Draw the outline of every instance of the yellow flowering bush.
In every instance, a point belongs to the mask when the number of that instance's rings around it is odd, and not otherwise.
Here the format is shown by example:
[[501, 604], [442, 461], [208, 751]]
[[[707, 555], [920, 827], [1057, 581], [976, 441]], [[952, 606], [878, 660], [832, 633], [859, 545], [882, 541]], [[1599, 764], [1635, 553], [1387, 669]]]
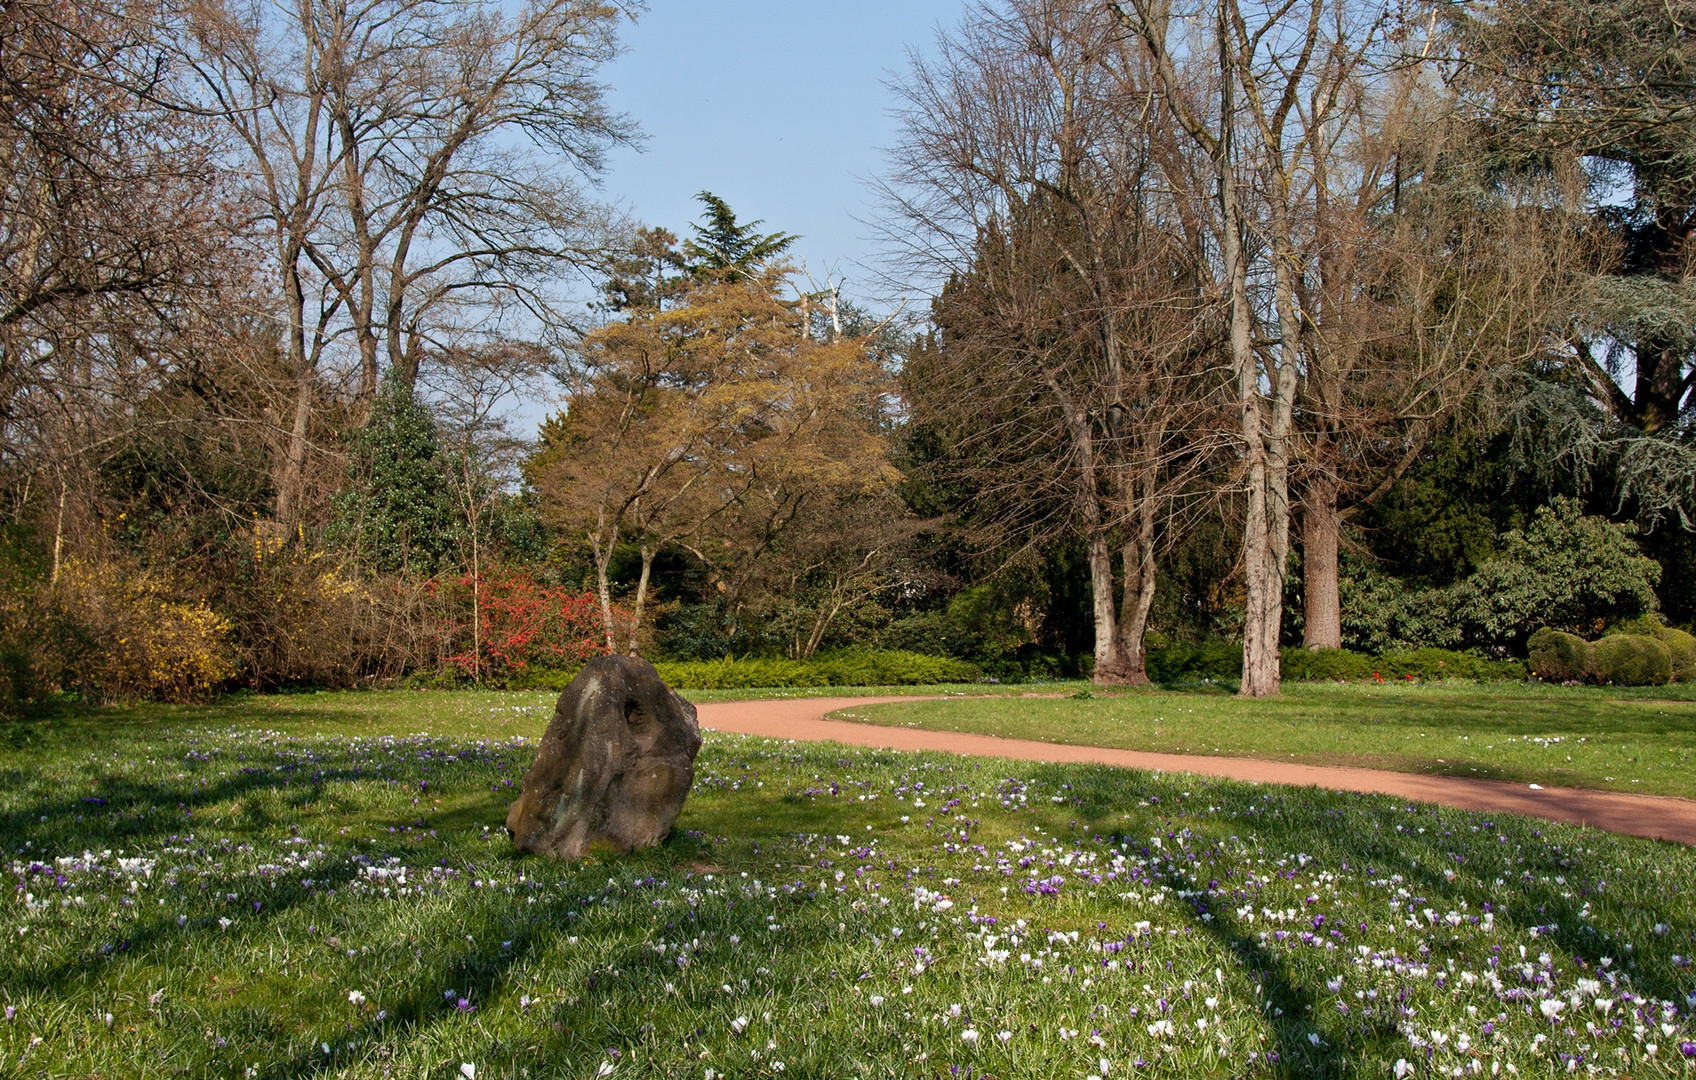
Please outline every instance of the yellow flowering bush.
[[91, 696], [107, 700], [155, 699], [175, 702], [202, 699], [235, 676], [230, 624], [202, 602], [190, 603], [174, 598], [169, 581], [159, 574], [118, 560], [67, 560], [52, 591], [55, 604], [79, 632], [83, 647], [65, 673], [65, 682]]

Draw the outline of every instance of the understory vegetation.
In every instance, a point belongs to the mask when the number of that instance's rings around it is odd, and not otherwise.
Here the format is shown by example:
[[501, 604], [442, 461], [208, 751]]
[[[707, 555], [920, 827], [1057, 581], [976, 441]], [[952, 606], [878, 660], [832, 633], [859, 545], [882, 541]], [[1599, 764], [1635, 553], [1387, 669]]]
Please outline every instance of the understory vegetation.
[[0, 757], [7, 949], [0, 953], [0, 1056], [11, 1075], [469, 1077], [893, 1075], [919, 1077], [1192, 1076], [1689, 1075], [1696, 1048], [1696, 909], [1682, 884], [1696, 874], [1690, 849], [1516, 818], [1440, 810], [1392, 800], [1087, 767], [1060, 767], [710, 736], [675, 836], [652, 851], [567, 864], [515, 855], [499, 826], [550, 708], [536, 695], [448, 694], [402, 709], [410, 695], [277, 698], [251, 716], [229, 706], [102, 715], [14, 729]]

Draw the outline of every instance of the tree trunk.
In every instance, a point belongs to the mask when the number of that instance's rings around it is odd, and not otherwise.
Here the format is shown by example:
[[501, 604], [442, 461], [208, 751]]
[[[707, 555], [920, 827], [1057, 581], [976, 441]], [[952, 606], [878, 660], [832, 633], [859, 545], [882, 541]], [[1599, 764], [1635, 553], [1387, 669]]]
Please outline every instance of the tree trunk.
[[612, 610], [609, 574], [610, 563], [616, 543], [617, 536], [616, 529], [608, 536], [603, 519], [600, 526], [590, 537], [596, 572], [597, 592], [602, 617], [606, 655], [616, 654], [616, 636]]
[[1305, 597], [1304, 646], [1310, 649], [1341, 649], [1338, 551], [1341, 519], [1337, 507], [1337, 490], [1333, 478], [1321, 471], [1309, 484], [1303, 506], [1303, 584]]
[[[1122, 551], [1124, 583], [1119, 622], [1119, 654], [1125, 682], [1134, 685], [1147, 685], [1145, 638], [1150, 614], [1156, 593], [1155, 525], [1156, 466], [1144, 465], [1136, 509], [1137, 531], [1132, 541], [1125, 544]], [[1149, 432], [1149, 441], [1157, 442], [1157, 433]]]
[[[630, 633], [628, 652], [632, 657], [638, 655], [638, 636], [643, 616], [655, 550], [650, 544], [643, 544], [640, 549], [641, 561], [641, 569], [634, 604], [633, 621]], [[607, 615], [610, 621], [610, 603]]]
[[284, 534], [294, 533], [299, 522], [303, 498], [304, 470], [307, 453], [313, 389], [310, 373], [298, 373], [293, 418], [284, 450], [280, 457], [276, 479], [276, 522]]
[[1112, 553], [1105, 534], [1101, 529], [1092, 529], [1086, 541], [1093, 602], [1094, 630], [1094, 664], [1093, 681], [1099, 685], [1118, 685], [1133, 681], [1127, 668], [1121, 646], [1115, 598]]

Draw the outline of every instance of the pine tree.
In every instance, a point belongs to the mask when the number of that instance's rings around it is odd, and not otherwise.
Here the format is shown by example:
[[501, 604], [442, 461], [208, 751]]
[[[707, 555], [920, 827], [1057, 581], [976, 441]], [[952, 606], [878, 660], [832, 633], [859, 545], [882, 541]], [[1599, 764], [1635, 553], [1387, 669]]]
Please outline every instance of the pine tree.
[[695, 236], [683, 244], [690, 271], [698, 276], [721, 274], [729, 281], [744, 279], [792, 246], [799, 237], [785, 233], [759, 234], [758, 229], [764, 221], [758, 220], [743, 224], [737, 222], [735, 214], [724, 200], [708, 191], [702, 191], [696, 196], [706, 207], [701, 224], [694, 226]]

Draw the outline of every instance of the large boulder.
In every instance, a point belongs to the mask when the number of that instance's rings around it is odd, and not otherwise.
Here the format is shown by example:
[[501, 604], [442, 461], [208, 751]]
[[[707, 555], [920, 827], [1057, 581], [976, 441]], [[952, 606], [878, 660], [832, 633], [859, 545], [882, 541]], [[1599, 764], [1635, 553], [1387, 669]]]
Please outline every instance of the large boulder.
[[693, 761], [702, 743], [694, 706], [669, 689], [649, 662], [636, 657], [606, 656], [591, 660], [562, 693], [533, 764], [523, 777], [522, 792], [508, 812], [507, 829], [518, 849], [572, 859], [599, 845], [625, 851], [656, 845], [667, 836], [680, 812], [693, 780]]

